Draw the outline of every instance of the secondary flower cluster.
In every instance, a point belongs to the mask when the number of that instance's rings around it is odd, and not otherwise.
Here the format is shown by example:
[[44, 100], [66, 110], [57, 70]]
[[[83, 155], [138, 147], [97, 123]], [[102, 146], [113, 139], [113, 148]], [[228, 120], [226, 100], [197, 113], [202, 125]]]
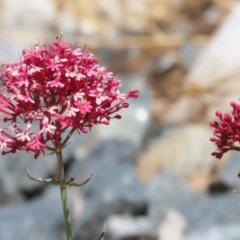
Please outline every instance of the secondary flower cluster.
[[219, 118], [219, 122], [215, 121], [210, 123], [210, 124], [214, 129], [215, 127], [214, 133], [214, 137], [210, 139], [213, 143], [214, 141], [217, 146], [217, 150], [216, 151], [212, 153], [212, 155], [218, 157], [216, 158], [220, 158], [224, 155], [223, 154], [230, 150], [235, 150], [240, 151], [240, 105], [235, 103], [236, 102], [231, 102], [231, 105], [233, 109], [231, 114], [224, 114], [224, 115], [219, 111], [216, 112], [216, 116]]
[[[0, 90], [0, 111], [7, 116], [3, 120], [10, 123], [7, 129], [0, 129], [0, 148], [9, 148], [2, 154], [15, 153], [21, 150], [31, 151], [35, 153], [36, 158], [47, 149], [53, 151], [58, 147], [64, 147], [69, 139], [70, 135], [76, 130], [80, 133], [86, 133], [95, 124], [108, 124], [112, 118], [122, 118], [114, 113], [123, 108], [127, 108], [129, 104], [126, 101], [130, 98], [138, 98], [138, 90], [132, 90], [126, 95], [119, 92], [120, 82], [112, 74], [98, 64], [94, 56], [88, 52], [77, 47], [72, 47], [68, 43], [64, 43], [57, 39], [54, 43], [46, 46], [35, 45], [31, 50], [24, 49], [20, 61], [11, 64], [7, 64], [0, 73], [0, 77], [3, 78], [2, 87]], [[69, 132], [67, 138], [63, 140], [61, 136], [68, 128]], [[37, 125], [39, 130], [33, 130]]]

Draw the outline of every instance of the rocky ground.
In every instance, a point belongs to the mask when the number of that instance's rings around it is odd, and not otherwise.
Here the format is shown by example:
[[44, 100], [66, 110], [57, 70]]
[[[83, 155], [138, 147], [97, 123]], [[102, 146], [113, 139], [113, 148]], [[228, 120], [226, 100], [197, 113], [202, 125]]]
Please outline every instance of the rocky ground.
[[[238, 101], [240, 94], [239, 74], [240, 64], [239, 26], [240, 6], [237, 1], [205, 0], [198, 1], [184, 0], [175, 1], [163, 0], [133, 0], [129, 1], [105, 0], [73, 1], [34, 1], [26, 0], [21, 2], [0, 0], [0, 62], [4, 63], [16, 60], [23, 47], [28, 47], [39, 39], [41, 43], [50, 42], [63, 31], [65, 41], [78, 42], [82, 47], [85, 43], [97, 54], [100, 62], [116, 73], [121, 81], [124, 89], [136, 88], [140, 90], [140, 97], [130, 103], [130, 108], [123, 111], [122, 120], [113, 122], [108, 126], [95, 127], [88, 135], [74, 135], [64, 154], [66, 171], [69, 178], [73, 177], [79, 182], [84, 181], [93, 172], [93, 177], [89, 183], [81, 188], [69, 189], [74, 236], [74, 240], [96, 239], [105, 221], [107, 228], [106, 239], [113, 240], [235, 240], [240, 239], [240, 206], [239, 195], [233, 194], [232, 189], [240, 189], [240, 183], [237, 177], [240, 168], [239, 153], [229, 154], [219, 161], [211, 156], [214, 146], [209, 140], [213, 132], [208, 123], [215, 118], [215, 110], [230, 111], [229, 101]], [[36, 161], [29, 155], [23, 154], [0, 156], [0, 226], [0, 240], [53, 239], [64, 239], [64, 229], [59, 191], [56, 187], [37, 183], [29, 180], [24, 172], [24, 168], [28, 168], [33, 176], [46, 178], [55, 174], [56, 161], [52, 156], [42, 157]]]

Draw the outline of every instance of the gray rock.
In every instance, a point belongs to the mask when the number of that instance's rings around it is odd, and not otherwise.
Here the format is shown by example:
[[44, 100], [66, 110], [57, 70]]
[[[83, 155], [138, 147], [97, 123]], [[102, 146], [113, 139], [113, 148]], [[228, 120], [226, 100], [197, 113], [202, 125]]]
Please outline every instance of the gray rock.
[[108, 218], [106, 222], [107, 228], [107, 233], [110, 237], [110, 239], [114, 239], [118, 240], [121, 239], [127, 239], [142, 238], [147, 236], [149, 239], [153, 239], [157, 238], [155, 233], [154, 235], [155, 229], [159, 228], [157, 227], [154, 220], [155, 219], [144, 216], [145, 217], [139, 217], [127, 215], [113, 215]]
[[28, 204], [26, 204], [16, 207], [8, 207], [0, 208], [0, 224], [1, 240], [27, 240], [34, 239], [39, 240], [46, 239], [59, 240], [64, 239], [64, 234], [63, 218], [60, 199], [60, 193], [59, 196], [55, 194], [56, 195], [48, 195], [48, 197], [43, 197]]
[[206, 197], [200, 200], [193, 202], [192, 205], [185, 206], [184, 214], [188, 221], [188, 232], [194, 229], [205, 228], [222, 224], [229, 224], [240, 223], [240, 207], [239, 196], [231, 192], [213, 197]]
[[196, 44], [190, 42], [186, 42], [180, 49], [180, 53], [182, 58], [184, 62], [189, 68], [192, 67], [195, 61], [195, 59], [197, 59], [198, 54], [202, 51], [202, 47], [198, 45], [194, 45]]
[[[240, 3], [238, 2], [233, 9], [229, 15], [224, 21], [221, 26], [215, 34], [208, 45], [204, 50], [199, 56], [196, 62], [192, 68], [186, 79], [185, 83], [188, 89], [193, 89], [204, 92], [208, 89], [212, 88], [216, 89], [221, 88], [227, 89], [230, 81], [231, 81], [231, 84], [234, 88], [230, 90], [231, 95], [235, 91], [239, 92], [239, 88], [238, 84], [234, 84], [232, 81], [235, 77], [236, 69], [239, 69], [239, 65], [240, 49], [238, 43], [235, 39], [239, 39], [240, 35], [240, 31], [238, 27], [238, 24], [240, 20]], [[219, 97], [218, 99], [222, 106], [223, 105], [222, 100], [223, 92], [221, 91], [220, 99]], [[206, 101], [203, 102], [206, 104]], [[222, 47], [227, 46], [229, 47]]]
[[217, 175], [216, 177], [216, 181], [218, 181], [222, 182], [226, 184], [231, 188], [238, 190], [240, 188], [239, 179], [237, 176], [240, 170], [240, 168], [239, 153], [234, 152], [229, 159], [226, 164]]
[[192, 232], [185, 237], [184, 240], [229, 240], [239, 240], [240, 238], [240, 233], [239, 224], [219, 224], [221, 225], [217, 225], [200, 229]]
[[[216, 232], [220, 229], [222, 225], [226, 226], [225, 230], [223, 229], [219, 232], [223, 232], [223, 236], [226, 236], [234, 224], [240, 224], [240, 204], [238, 195], [229, 192], [224, 194], [213, 196], [208, 196], [194, 192], [183, 178], [183, 177], [169, 170], [164, 170], [152, 180], [148, 188], [149, 206], [149, 215], [161, 223], [168, 209], [175, 209], [183, 215], [187, 222], [187, 240], [194, 239], [209, 239], [213, 240], [222, 239], [226, 240], [239, 239], [239, 235], [239, 231], [236, 231], [225, 238], [217, 238], [212, 236], [220, 236]], [[231, 236], [238, 236], [237, 239]]]
[[204, 124], [190, 124], [179, 128], [175, 128], [153, 139], [139, 156], [138, 159], [137, 167], [139, 175], [143, 180], [151, 180], [161, 169], [166, 168], [172, 169], [186, 177], [194, 177], [199, 174], [206, 175], [210, 174], [216, 166], [217, 162], [215, 158], [211, 156], [212, 146], [207, 140], [212, 133], [210, 128]]
[[162, 220], [164, 218], [166, 211], [170, 208], [176, 209], [181, 212], [185, 211], [191, 207], [197, 202], [199, 198], [202, 198], [200, 194], [195, 193], [189, 186], [183, 177], [179, 174], [167, 169], [161, 171], [157, 176], [153, 178], [148, 187], [148, 192], [149, 204], [148, 213], [150, 216], [158, 218]]
[[[81, 188], [81, 192], [85, 200], [85, 206], [84, 211], [81, 217], [75, 225], [75, 233], [77, 237], [76, 239], [95, 239], [99, 233], [106, 218], [112, 214], [125, 213], [134, 215], [142, 211], [146, 206], [146, 196], [145, 189], [138, 181], [134, 168], [133, 162], [136, 154], [135, 148], [132, 143], [113, 140], [102, 143], [84, 162], [76, 162], [72, 167], [69, 173], [69, 177], [85, 175], [86, 177], [93, 173], [93, 178], [86, 185]], [[80, 181], [78, 177], [76, 179], [76, 181]]]

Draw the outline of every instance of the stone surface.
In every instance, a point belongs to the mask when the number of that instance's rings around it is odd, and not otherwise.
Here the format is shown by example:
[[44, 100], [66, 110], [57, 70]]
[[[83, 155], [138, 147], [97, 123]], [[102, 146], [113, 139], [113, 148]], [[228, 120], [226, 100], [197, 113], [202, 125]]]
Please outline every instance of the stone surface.
[[216, 179], [216, 181], [225, 183], [228, 186], [232, 189], [239, 190], [240, 188], [240, 184], [239, 177], [237, 176], [240, 170], [240, 154], [237, 152], [236, 152], [232, 154], [229, 160], [217, 175], [215, 179]]
[[186, 221], [184, 217], [177, 211], [172, 209], [169, 209], [166, 215], [166, 217], [159, 228], [158, 235], [158, 240], [182, 240], [183, 238], [183, 233], [186, 227]]
[[[1, 10], [2, 25], [5, 28], [11, 29], [15, 28], [25, 30], [30, 30], [34, 31], [37, 28], [43, 31], [50, 30], [51, 28], [50, 22], [52, 22], [54, 18], [55, 9], [54, 4], [50, 1], [45, 0], [41, 1], [37, 1], [33, 2], [28, 0], [23, 1], [19, 4], [13, 0], [8, 1], [2, 0], [1, 3]], [[15, 16], [14, 18], [11, 16]]]
[[193, 231], [193, 233], [187, 235], [184, 239], [185, 240], [203, 240], [201, 239], [208, 240], [237, 240], [240, 238], [240, 234], [239, 225], [237, 224], [219, 224], [219, 225], [208, 227], [200, 229], [197, 231]]
[[157, 228], [157, 224], [153, 221], [155, 220], [148, 217], [143, 216], [145, 217], [137, 216], [139, 217], [128, 215], [113, 215], [109, 217], [108, 217], [106, 222], [107, 228], [107, 235], [108, 235], [110, 239], [126, 239], [137, 238], [146, 236], [151, 239], [152, 239], [156, 238], [155, 229]]
[[174, 128], [168, 132], [153, 139], [148, 145], [148, 146], [140, 155], [137, 162], [137, 170], [141, 179], [148, 180], [152, 178], [162, 169], [166, 167], [174, 169], [185, 176], [192, 177], [199, 173], [206, 174], [211, 173], [212, 169], [219, 163], [223, 163], [216, 160], [211, 154], [214, 149], [214, 145], [209, 140], [213, 131], [209, 127], [203, 124], [192, 124], [179, 128]]
[[28, 240], [33, 239], [40, 240], [44, 239], [61, 240], [65, 239], [65, 234], [63, 230], [63, 222], [61, 205], [60, 198], [58, 190], [58, 194], [53, 195], [49, 195], [33, 202], [16, 207], [8, 207], [0, 208], [0, 224], [1, 240], [17, 240], [21, 239]]
[[240, 38], [240, 31], [238, 27], [238, 23], [240, 20], [240, 4], [238, 3], [230, 15], [223, 24], [218, 30], [211, 42], [203, 53], [199, 57], [192, 69], [186, 80], [186, 87], [201, 90], [205, 90], [216, 86], [222, 84], [223, 81], [230, 78], [235, 74], [239, 74], [239, 64], [240, 50], [238, 41], [236, 40]]
[[[169, 209], [173, 209], [181, 214], [181, 216], [185, 219], [186, 225], [186, 230], [185, 235], [187, 236], [193, 234], [193, 236], [204, 236], [208, 237], [208, 235], [204, 235], [205, 231], [212, 231], [211, 228], [221, 228], [221, 226], [235, 224], [240, 222], [240, 212], [239, 207], [240, 205], [238, 195], [233, 194], [231, 191], [226, 193], [212, 196], [205, 196], [192, 190], [187, 182], [180, 175], [168, 170], [165, 170], [158, 174], [150, 183], [148, 189], [148, 199], [149, 197], [148, 215], [152, 217], [157, 218], [162, 222]], [[232, 239], [230, 234], [228, 239]], [[227, 235], [227, 231], [223, 234]], [[239, 232], [235, 233], [239, 235]]]
[[226, 193], [217, 195], [219, 196], [210, 197], [210, 196], [197, 199], [198, 200], [194, 201], [192, 206], [184, 206], [186, 207], [183, 214], [187, 220], [188, 224], [187, 229], [187, 233], [188, 233], [200, 230], [204, 228], [208, 228], [216, 226], [220, 226], [223, 224], [233, 224], [238, 223], [239, 225], [240, 220], [239, 215], [240, 217], [240, 211], [239, 209], [240, 205], [238, 195], [234, 194], [231, 191]]
[[186, 210], [186, 206], [190, 207], [189, 208], [193, 207], [193, 203], [197, 201], [202, 198], [200, 194], [198, 194], [191, 189], [187, 182], [180, 174], [175, 172], [171, 170], [165, 169], [155, 176], [149, 184], [148, 189], [148, 200], [149, 204], [148, 209], [148, 214], [149, 216], [163, 220], [165, 216], [169, 209], [175, 209], [178, 211], [183, 212]]
[[163, 125], [172, 126], [186, 124], [186, 123], [194, 120], [199, 119], [203, 106], [204, 101], [201, 96], [191, 95], [187, 95], [187, 94], [182, 96], [173, 104], [168, 106], [165, 113], [161, 116], [160, 121]]
[[84, 210], [78, 220], [75, 220], [75, 233], [78, 238], [92, 238], [96, 237], [107, 217], [113, 214], [122, 213], [137, 214], [145, 209], [146, 201], [146, 194], [145, 189], [139, 182], [135, 172], [133, 163], [136, 156], [136, 150], [134, 146], [131, 142], [126, 142], [112, 139], [101, 144], [82, 162], [76, 162], [71, 168], [69, 172], [69, 177], [75, 177], [76, 182], [81, 182], [93, 172], [93, 177], [90, 182], [81, 188], [79, 192], [83, 195], [84, 201]]

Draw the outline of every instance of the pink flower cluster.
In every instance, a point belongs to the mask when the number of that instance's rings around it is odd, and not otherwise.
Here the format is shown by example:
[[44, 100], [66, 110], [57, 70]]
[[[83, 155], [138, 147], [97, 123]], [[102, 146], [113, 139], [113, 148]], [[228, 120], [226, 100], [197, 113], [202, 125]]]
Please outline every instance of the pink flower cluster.
[[215, 136], [209, 139], [217, 145], [217, 149], [216, 151], [212, 153], [212, 155], [218, 158], [222, 158], [223, 154], [230, 150], [235, 150], [240, 151], [240, 105], [235, 103], [236, 102], [231, 102], [231, 105], [233, 109], [231, 114], [224, 114], [224, 115], [219, 111], [216, 112], [216, 116], [219, 118], [219, 122], [215, 121], [210, 123], [210, 125], [214, 128], [215, 128], [213, 135]]
[[[7, 148], [2, 154], [15, 153], [20, 150], [33, 151], [36, 159], [40, 153], [44, 154], [46, 149], [54, 151], [58, 148], [63, 148], [74, 131], [85, 133], [95, 124], [109, 124], [109, 121], [114, 118], [120, 119], [121, 115], [116, 115], [117, 111], [123, 108], [127, 108], [129, 105], [126, 101], [130, 98], [138, 98], [138, 90], [132, 90], [127, 94], [123, 94], [119, 92], [120, 82], [112, 74], [98, 64], [94, 56], [86, 51], [77, 47], [73, 47], [57, 39], [54, 43], [46, 46], [35, 45], [31, 50], [24, 49], [20, 61], [5, 66], [0, 75], [3, 79], [0, 91], [0, 111], [7, 116], [2, 120], [11, 124], [5, 129], [0, 129], [0, 149]], [[62, 140], [62, 132], [69, 131], [68, 137]], [[35, 125], [39, 126], [37, 131], [33, 129]]]

